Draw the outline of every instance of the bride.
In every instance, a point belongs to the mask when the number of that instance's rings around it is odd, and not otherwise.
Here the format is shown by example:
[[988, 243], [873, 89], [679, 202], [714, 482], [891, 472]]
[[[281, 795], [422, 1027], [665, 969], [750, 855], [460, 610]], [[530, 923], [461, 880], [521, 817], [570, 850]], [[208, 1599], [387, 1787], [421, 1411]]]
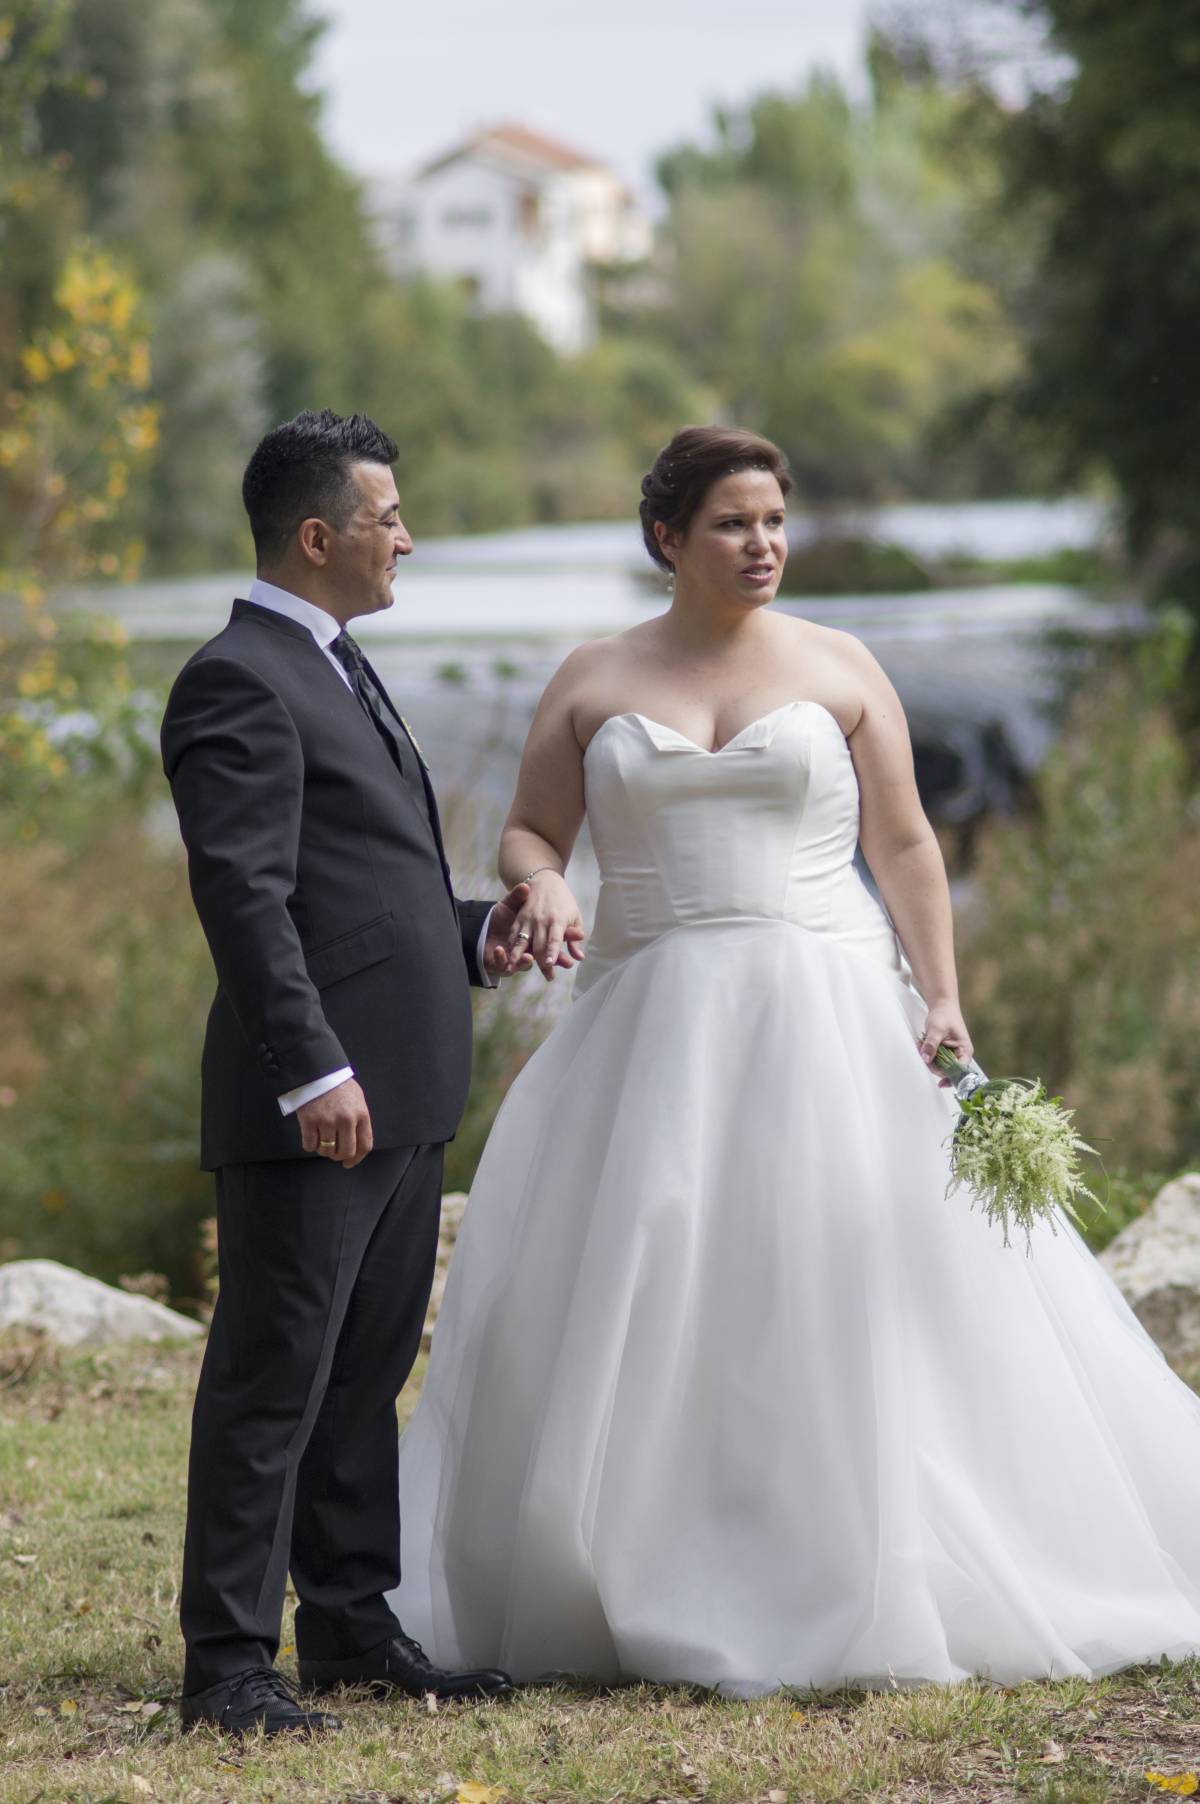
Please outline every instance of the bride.
[[[869, 653], [851, 635], [769, 611], [785, 559], [786, 464], [773, 444], [743, 432], [693, 428], [678, 433], [643, 484], [642, 520], [649, 555], [674, 573], [674, 599], [666, 614], [571, 653], [548, 687], [533, 723], [500, 853], [503, 879], [532, 886], [513, 933], [549, 976], [575, 943], [579, 914], [563, 874], [585, 812], [603, 879], [592, 941], [572, 1006], [509, 1091], [482, 1160], [458, 1242], [423, 1393], [401, 1451], [404, 1579], [392, 1602], [440, 1663], [506, 1667], [522, 1680], [554, 1672], [699, 1683], [744, 1696], [776, 1688], [1101, 1674], [1133, 1662], [1200, 1651], [1200, 1401], [1176, 1378], [1069, 1224], [1036, 1229], [1028, 1258], [946, 1186], [954, 1102], [927, 1066], [939, 1041], [972, 1052], [958, 1001], [945, 870], [916, 793], [906, 726], [895, 692]], [[860, 843], [887, 911], [871, 896], [852, 863]]]

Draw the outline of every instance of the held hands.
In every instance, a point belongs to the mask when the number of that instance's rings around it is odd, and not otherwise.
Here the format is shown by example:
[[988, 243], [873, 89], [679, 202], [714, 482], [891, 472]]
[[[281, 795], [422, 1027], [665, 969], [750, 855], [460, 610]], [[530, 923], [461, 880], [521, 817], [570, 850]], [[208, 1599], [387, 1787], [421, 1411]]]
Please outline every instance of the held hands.
[[[940, 1044], [947, 1044], [962, 1064], [968, 1064], [973, 1056], [973, 1045], [956, 1000], [936, 1002], [930, 1006], [919, 1048], [921, 1059], [929, 1066]], [[950, 1078], [943, 1076], [939, 1078], [939, 1087], [950, 1087]]]
[[548, 982], [553, 980], [556, 969], [572, 970], [583, 959], [585, 931], [578, 905], [563, 876], [548, 868], [537, 873], [534, 881], [518, 884], [495, 910], [494, 923], [506, 908], [509, 914], [506, 950], [510, 970], [524, 970], [536, 963]]
[[341, 1163], [348, 1171], [360, 1163], [373, 1149], [373, 1136], [369, 1112], [364, 1093], [355, 1079], [347, 1080], [296, 1110], [304, 1151]]

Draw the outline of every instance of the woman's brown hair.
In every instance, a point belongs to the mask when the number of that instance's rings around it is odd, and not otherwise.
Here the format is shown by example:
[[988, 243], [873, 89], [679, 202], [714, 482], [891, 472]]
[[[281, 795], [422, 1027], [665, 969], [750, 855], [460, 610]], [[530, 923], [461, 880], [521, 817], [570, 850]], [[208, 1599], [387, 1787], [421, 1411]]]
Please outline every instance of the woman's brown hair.
[[687, 426], [679, 431], [658, 455], [651, 471], [643, 479], [640, 512], [644, 542], [651, 558], [665, 571], [673, 568], [660, 546], [653, 528], [657, 521], [681, 535], [685, 533], [711, 487], [724, 476], [748, 469], [760, 469], [774, 475], [785, 497], [793, 487], [785, 455], [772, 441], [750, 432], [732, 428]]

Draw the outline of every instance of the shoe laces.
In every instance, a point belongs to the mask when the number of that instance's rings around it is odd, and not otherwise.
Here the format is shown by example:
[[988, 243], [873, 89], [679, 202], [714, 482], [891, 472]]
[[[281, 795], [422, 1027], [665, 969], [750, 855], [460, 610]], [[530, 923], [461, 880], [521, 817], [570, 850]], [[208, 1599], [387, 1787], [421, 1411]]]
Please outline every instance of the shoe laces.
[[235, 1697], [242, 1703], [255, 1707], [276, 1700], [283, 1700], [299, 1707], [299, 1699], [295, 1689], [283, 1674], [272, 1668], [262, 1667], [248, 1670], [235, 1684], [230, 1699], [231, 1704]]

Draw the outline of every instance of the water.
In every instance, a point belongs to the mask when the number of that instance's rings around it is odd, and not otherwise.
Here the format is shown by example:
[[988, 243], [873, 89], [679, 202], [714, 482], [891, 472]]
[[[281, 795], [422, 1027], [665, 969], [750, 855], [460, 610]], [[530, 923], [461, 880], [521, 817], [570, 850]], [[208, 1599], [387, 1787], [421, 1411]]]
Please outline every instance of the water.
[[[422, 542], [400, 567], [391, 611], [359, 621], [354, 629], [416, 731], [430, 761], [461, 854], [483, 871], [494, 864], [496, 827], [510, 801], [525, 730], [543, 686], [569, 648], [590, 635], [621, 630], [667, 606], [666, 586], [645, 555], [637, 522], [551, 527]], [[1135, 616], [1062, 585], [1000, 585], [914, 594], [791, 600], [776, 605], [860, 636], [893, 678], [910, 719], [923, 794], [934, 818], [960, 825], [1011, 801], [1015, 788], [1044, 754], [1054, 735], [1052, 708], [1061, 683], [1061, 658], [1047, 653], [1048, 628], [1082, 639], [1135, 624]], [[1101, 509], [1086, 501], [900, 507], [846, 516], [843, 523], [929, 557], [957, 553], [984, 558], [1041, 556], [1094, 543], [1105, 525]], [[78, 592], [68, 600], [118, 616], [135, 638], [177, 643], [180, 658], [224, 624], [233, 595], [247, 593], [246, 572]], [[802, 518], [791, 523], [798, 540], [816, 528]]]

